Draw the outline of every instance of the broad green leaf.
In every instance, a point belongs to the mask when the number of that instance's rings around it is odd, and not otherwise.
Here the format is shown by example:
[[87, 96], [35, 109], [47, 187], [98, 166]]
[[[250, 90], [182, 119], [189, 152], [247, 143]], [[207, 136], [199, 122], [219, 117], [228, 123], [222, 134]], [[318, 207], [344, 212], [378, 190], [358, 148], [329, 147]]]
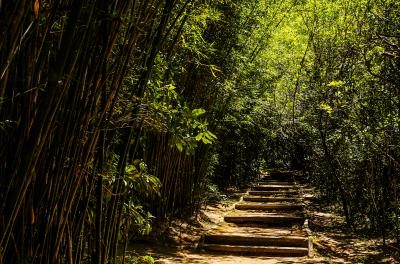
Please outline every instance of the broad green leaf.
[[194, 138], [198, 141], [202, 139], [204, 134], [203, 133], [200, 133]]
[[205, 110], [201, 108], [197, 108], [199, 109], [194, 109], [192, 110], [192, 114], [194, 117], [198, 117], [204, 114], [205, 112], [206, 114], [206, 110]]

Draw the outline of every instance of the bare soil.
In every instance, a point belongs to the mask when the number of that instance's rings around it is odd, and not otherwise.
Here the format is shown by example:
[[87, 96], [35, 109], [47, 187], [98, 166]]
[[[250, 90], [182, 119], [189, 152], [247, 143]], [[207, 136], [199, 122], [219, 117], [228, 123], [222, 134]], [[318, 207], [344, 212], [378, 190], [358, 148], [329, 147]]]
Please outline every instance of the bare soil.
[[278, 257], [248, 256], [217, 254], [212, 254], [197, 249], [201, 235], [210, 230], [220, 227], [223, 223], [223, 217], [233, 210], [234, 205], [245, 192], [232, 192], [227, 194], [228, 199], [222, 202], [210, 205], [204, 208], [194, 221], [182, 222], [176, 221], [164, 230], [163, 234], [156, 237], [150, 237], [146, 240], [130, 244], [126, 255], [151, 255], [158, 264], [184, 264], [204, 264], [208, 263], [219, 264], [250, 264], [254, 263], [267, 264], [326, 263], [399, 263], [399, 253], [391, 247], [382, 247], [382, 241], [376, 238], [350, 232], [346, 227], [343, 218], [327, 210], [314, 196], [312, 190], [306, 190], [304, 194], [307, 205], [307, 213], [309, 217], [309, 226], [312, 232], [314, 245], [313, 257]]

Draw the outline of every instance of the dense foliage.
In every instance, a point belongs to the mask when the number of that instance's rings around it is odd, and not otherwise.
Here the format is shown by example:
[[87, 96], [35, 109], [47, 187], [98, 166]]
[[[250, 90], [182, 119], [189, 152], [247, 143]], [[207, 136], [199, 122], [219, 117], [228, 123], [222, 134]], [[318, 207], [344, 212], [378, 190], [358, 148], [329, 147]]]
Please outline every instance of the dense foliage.
[[272, 59], [268, 68], [269, 76], [279, 76], [265, 95], [273, 101], [275, 115], [281, 113], [277, 134], [270, 138], [269, 149], [276, 143], [282, 150], [277, 149], [278, 155], [290, 165], [304, 170], [313, 184], [320, 189], [326, 202], [334, 205], [338, 203], [349, 227], [353, 229], [367, 229], [379, 232], [383, 238], [399, 238], [399, 150], [399, 50], [399, 22], [398, 3], [394, 1], [310, 1], [297, 7], [275, 32], [270, 42], [270, 50], [265, 51], [268, 58]]
[[0, 2], [0, 104], [0, 263], [77, 263], [81, 262], [114, 263], [121, 245], [138, 236], [149, 233], [152, 225], [164, 223], [177, 217], [191, 217], [207, 199], [207, 194], [224, 188], [244, 186], [264, 167], [283, 167], [302, 170], [311, 182], [320, 189], [327, 203], [339, 204], [350, 228], [379, 231], [384, 238], [398, 238], [400, 234], [399, 187], [399, 99], [400, 27], [399, 4], [393, 0], [320, 1], [308, 0], [263, 1], [229, 0], [164, 0], [118, 1], [37, 0]]
[[317, 22], [313, 35], [312, 49], [313, 55], [313, 64], [309, 82], [308, 94], [301, 99], [303, 105], [313, 103], [313, 109], [319, 108], [312, 117], [308, 114], [307, 123], [314, 128], [319, 141], [319, 151], [313, 151], [312, 157], [316, 160], [310, 165], [315, 173], [323, 176], [318, 176], [320, 185], [328, 196], [337, 196], [340, 200], [349, 225], [353, 227], [365, 227], [380, 231], [384, 236], [399, 237], [399, 231], [399, 170], [399, 94], [399, 50], [397, 44], [399, 40], [399, 23], [398, 4], [394, 1], [358, 1], [351, 3], [344, 2], [336, 6], [324, 2], [316, 7], [314, 18]]

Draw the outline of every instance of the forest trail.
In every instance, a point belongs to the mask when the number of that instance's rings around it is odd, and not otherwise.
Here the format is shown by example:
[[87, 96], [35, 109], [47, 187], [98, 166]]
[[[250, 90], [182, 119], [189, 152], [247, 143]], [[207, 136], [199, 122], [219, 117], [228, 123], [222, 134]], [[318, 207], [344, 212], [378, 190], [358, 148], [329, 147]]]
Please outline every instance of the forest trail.
[[205, 234], [202, 241], [199, 246], [206, 251], [230, 254], [234, 253], [237, 254], [292, 257], [297, 256], [308, 256], [312, 250], [312, 244], [304, 224], [305, 220], [302, 200], [299, 195], [299, 187], [294, 178], [292, 172], [271, 172], [258, 181], [256, 185], [249, 191], [242, 198], [235, 206], [235, 210], [224, 217], [224, 223], [217, 228], [210, 231]]
[[[127, 253], [132, 256], [149, 255], [154, 257], [156, 264], [255, 264], [291, 264], [342, 263], [399, 263], [381, 247], [379, 239], [358, 236], [349, 232], [346, 228], [344, 218], [330, 211], [316, 196], [316, 192], [306, 184], [300, 184], [289, 174], [270, 173], [269, 176], [261, 175], [257, 183], [249, 190], [237, 190], [229, 194], [227, 200], [210, 205], [203, 209], [199, 217], [199, 222], [190, 223], [178, 222], [174, 223], [169, 228], [169, 239], [165, 240], [156, 238], [131, 244]], [[309, 243], [311, 231], [305, 228], [306, 217], [312, 233], [313, 244]], [[272, 212], [272, 206], [277, 207]]]

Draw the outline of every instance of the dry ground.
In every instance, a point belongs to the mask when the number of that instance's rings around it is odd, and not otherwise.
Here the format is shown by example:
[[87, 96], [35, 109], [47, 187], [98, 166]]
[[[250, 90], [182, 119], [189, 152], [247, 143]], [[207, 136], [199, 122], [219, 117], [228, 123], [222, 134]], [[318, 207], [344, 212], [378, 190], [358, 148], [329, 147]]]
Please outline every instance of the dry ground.
[[351, 233], [345, 227], [343, 218], [332, 213], [328, 213], [324, 207], [319, 204], [317, 199], [313, 198], [312, 190], [308, 190], [305, 194], [309, 218], [309, 225], [313, 234], [314, 248], [314, 257], [310, 258], [304, 257], [283, 258], [273, 257], [212, 254], [195, 249], [203, 232], [217, 227], [223, 222], [223, 216], [233, 210], [234, 203], [238, 202], [242, 192], [229, 193], [227, 201], [205, 207], [195, 221], [190, 223], [176, 222], [165, 230], [163, 237], [168, 239], [160, 239], [150, 238], [145, 241], [133, 243], [129, 246], [128, 255], [151, 255], [158, 264], [229, 264], [250, 264], [254, 263], [267, 264], [322, 263], [400, 263], [394, 257], [400, 255], [392, 249], [383, 248], [380, 240]]

